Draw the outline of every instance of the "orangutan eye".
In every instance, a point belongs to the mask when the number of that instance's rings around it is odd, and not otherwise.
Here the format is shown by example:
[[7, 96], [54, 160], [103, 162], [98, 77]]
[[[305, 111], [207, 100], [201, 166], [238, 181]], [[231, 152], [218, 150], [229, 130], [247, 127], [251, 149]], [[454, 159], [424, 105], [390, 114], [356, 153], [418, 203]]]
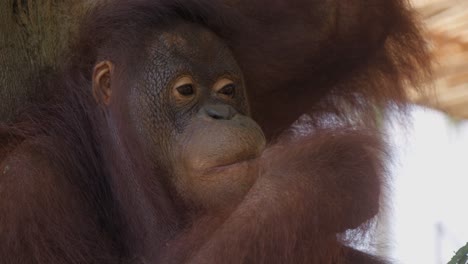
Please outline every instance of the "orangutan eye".
[[235, 89], [236, 89], [235, 85], [231, 83], [231, 84], [226, 85], [217, 92], [219, 93], [230, 97], [234, 97], [235, 93]]
[[179, 100], [184, 100], [189, 98], [187, 97], [192, 97], [195, 93], [196, 91], [193, 79], [189, 76], [183, 76], [176, 80], [174, 84], [173, 93], [175, 97]]
[[180, 86], [176, 88], [176, 89], [180, 95], [186, 96], [190, 96], [194, 94], [194, 89], [192, 84], [187, 84]]
[[231, 79], [227, 78], [220, 78], [214, 85], [213, 90], [220, 96], [227, 98], [233, 98], [235, 95], [237, 87], [236, 85]]

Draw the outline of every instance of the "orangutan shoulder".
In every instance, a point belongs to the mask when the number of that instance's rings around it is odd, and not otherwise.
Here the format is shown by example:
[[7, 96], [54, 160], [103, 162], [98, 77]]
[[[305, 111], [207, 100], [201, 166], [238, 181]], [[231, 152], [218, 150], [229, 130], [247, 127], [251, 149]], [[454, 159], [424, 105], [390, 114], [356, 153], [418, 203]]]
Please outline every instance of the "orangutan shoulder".
[[11, 202], [30, 201], [40, 198], [57, 191], [63, 186], [64, 182], [61, 178], [62, 175], [54, 164], [52, 159], [43, 146], [37, 140], [25, 140], [12, 150], [0, 163], [0, 201]]

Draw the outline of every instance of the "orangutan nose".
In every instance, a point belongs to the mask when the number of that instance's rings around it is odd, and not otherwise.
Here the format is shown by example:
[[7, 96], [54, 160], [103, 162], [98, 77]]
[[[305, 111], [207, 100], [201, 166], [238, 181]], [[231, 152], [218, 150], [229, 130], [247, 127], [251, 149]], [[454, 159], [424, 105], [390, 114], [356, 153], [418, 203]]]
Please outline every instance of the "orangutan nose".
[[237, 111], [232, 107], [228, 105], [218, 104], [214, 105], [208, 105], [204, 107], [204, 110], [207, 115], [212, 118], [218, 120], [231, 120], [237, 113]]

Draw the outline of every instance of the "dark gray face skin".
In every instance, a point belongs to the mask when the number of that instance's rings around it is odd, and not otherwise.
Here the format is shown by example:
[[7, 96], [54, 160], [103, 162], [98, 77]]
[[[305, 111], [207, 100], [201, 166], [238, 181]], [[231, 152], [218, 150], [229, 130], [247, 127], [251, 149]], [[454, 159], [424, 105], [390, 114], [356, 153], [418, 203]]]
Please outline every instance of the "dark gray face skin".
[[239, 202], [255, 181], [255, 170], [248, 161], [257, 158], [265, 148], [265, 139], [260, 127], [249, 116], [249, 109], [242, 74], [229, 49], [213, 33], [195, 24], [181, 23], [169, 30], [158, 33], [148, 44], [147, 59], [142, 70], [128, 91], [128, 108], [131, 125], [136, 129], [142, 146], [154, 162], [154, 166], [170, 172], [170, 181], [186, 203], [211, 210], [222, 210]]

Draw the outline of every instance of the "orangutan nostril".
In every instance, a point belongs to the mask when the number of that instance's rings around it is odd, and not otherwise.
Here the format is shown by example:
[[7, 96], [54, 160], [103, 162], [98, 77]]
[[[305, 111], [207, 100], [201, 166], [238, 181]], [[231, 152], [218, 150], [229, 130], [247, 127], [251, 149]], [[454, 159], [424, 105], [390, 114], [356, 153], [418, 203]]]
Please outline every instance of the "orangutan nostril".
[[237, 113], [237, 111], [230, 106], [228, 105], [211, 105], [205, 107], [205, 111], [208, 116], [214, 119], [219, 120], [231, 120]]

